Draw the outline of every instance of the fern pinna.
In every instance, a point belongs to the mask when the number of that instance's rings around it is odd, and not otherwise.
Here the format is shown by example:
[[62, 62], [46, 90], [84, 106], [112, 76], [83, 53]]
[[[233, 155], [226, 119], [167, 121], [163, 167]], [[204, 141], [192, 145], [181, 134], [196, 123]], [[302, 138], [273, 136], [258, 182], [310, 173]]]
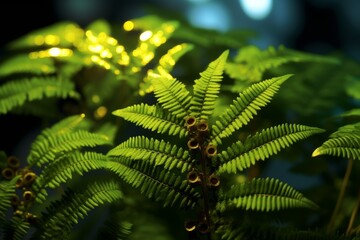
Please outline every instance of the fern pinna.
[[224, 68], [229, 51], [224, 51], [217, 59], [210, 63], [206, 69], [194, 83], [192, 92], [181, 82], [167, 74], [152, 74], [151, 78], [157, 103], [153, 105], [142, 103], [116, 110], [113, 114], [144, 128], [162, 134], [162, 140], [142, 136], [132, 137], [109, 151], [106, 155], [111, 158], [111, 168], [126, 182], [137, 188], [148, 197], [162, 202], [167, 206], [176, 205], [186, 209], [194, 210], [198, 213], [184, 222], [190, 239], [209, 238], [216, 235], [220, 236], [226, 224], [219, 216], [235, 209], [259, 211], [273, 211], [297, 207], [316, 208], [316, 205], [290, 186], [276, 179], [268, 178], [256, 178], [240, 184], [234, 184], [228, 188], [221, 181], [231, 174], [238, 174], [247, 169], [258, 161], [266, 159], [295, 143], [314, 134], [322, 132], [319, 128], [295, 124], [283, 124], [265, 129], [243, 140], [236, 140], [236, 134], [255, 117], [258, 111], [269, 103], [280, 87], [291, 75], [277, 77], [254, 84], [242, 92], [220, 116], [215, 115], [214, 110], [220, 91]]
[[[81, 190], [73, 183], [73, 179], [95, 170], [106, 169], [108, 164], [107, 156], [96, 150], [100, 147], [111, 146], [112, 131], [104, 131], [100, 128], [93, 132], [93, 123], [82, 114], [67, 117], [48, 128], [44, 129], [35, 139], [32, 144], [27, 159], [27, 165], [23, 166], [18, 158], [14, 156], [6, 156], [3, 152], [1, 162], [1, 169], [2, 179], [0, 183], [0, 230], [0, 235], [6, 239], [68, 239], [73, 227], [93, 209], [105, 204], [118, 203], [123, 197], [119, 182], [113, 179], [103, 176], [96, 181], [81, 181]], [[127, 227], [123, 231], [130, 231]]]

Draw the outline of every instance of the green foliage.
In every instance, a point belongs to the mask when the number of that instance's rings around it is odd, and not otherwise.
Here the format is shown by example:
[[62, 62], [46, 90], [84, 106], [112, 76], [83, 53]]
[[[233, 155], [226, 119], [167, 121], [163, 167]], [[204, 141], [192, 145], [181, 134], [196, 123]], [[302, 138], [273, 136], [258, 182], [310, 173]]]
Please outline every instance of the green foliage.
[[85, 191], [79, 192], [75, 192], [68, 190], [64, 193], [61, 200], [52, 203], [42, 217], [41, 227], [33, 235], [34, 239], [62, 239], [67, 238], [70, 231], [73, 225], [77, 224], [79, 220], [85, 217], [88, 212], [98, 206], [119, 201], [122, 197], [122, 192], [120, 189], [119, 183], [112, 181], [106, 181], [101, 180], [92, 183], [85, 187]]
[[13, 108], [22, 106], [25, 102], [29, 102], [45, 98], [50, 98], [54, 97], [59, 98], [78, 98], [80, 97], [78, 93], [74, 91], [74, 86], [71, 82], [65, 81], [51, 77], [41, 79], [35, 77], [34, 78], [15, 81], [10, 82], [3, 84], [0, 90], [0, 113], [4, 114], [12, 110]]
[[314, 150], [313, 157], [321, 155], [329, 155], [349, 159], [360, 160], [360, 123], [354, 123], [356, 124], [351, 124], [340, 127], [338, 130], [330, 135], [330, 139], [326, 140], [321, 146]]
[[[359, 64], [339, 54], [323, 55], [300, 51], [282, 46], [270, 46], [263, 50], [247, 42], [255, 34], [244, 29], [222, 32], [193, 27], [183, 19], [153, 14], [125, 21], [122, 28], [101, 18], [84, 27], [72, 22], [61, 22], [32, 32], [8, 44], [0, 64], [0, 116], [2, 133], [10, 126], [20, 128], [10, 133], [15, 145], [13, 149], [0, 149], [0, 239], [142, 239], [147, 238], [163, 240], [182, 239], [335, 239], [357, 239], [360, 231], [358, 183], [359, 178], [350, 172], [358, 171], [360, 137], [359, 128]], [[283, 177], [268, 176], [273, 163], [270, 158], [291, 164], [298, 174], [316, 176], [318, 180], [312, 188], [302, 187], [301, 192]], [[344, 175], [342, 162], [338, 158], [348, 159], [348, 166]], [[41, 121], [38, 126], [33, 126], [29, 115]], [[331, 132], [328, 139], [323, 139], [324, 130]], [[31, 129], [30, 136], [21, 127]], [[2, 139], [7, 142], [10, 135], [5, 134]]]
[[[322, 131], [320, 128], [286, 124], [266, 129], [261, 132], [249, 137], [244, 141], [238, 141], [226, 149], [221, 149], [222, 141], [230, 136], [250, 121], [257, 112], [269, 102], [280, 86], [290, 75], [274, 78], [256, 84], [243, 91], [223, 115], [219, 116], [214, 125], [208, 124], [215, 117], [213, 113], [215, 103], [220, 92], [222, 75], [228, 53], [226, 50], [205, 69], [200, 75], [200, 79], [196, 80], [191, 94], [183, 84], [174, 78], [163, 78], [158, 75], [154, 75], [154, 94], [157, 99], [157, 105], [138, 105], [114, 111], [113, 114], [145, 128], [165, 134], [174, 135], [174, 128], [167, 122], [173, 120], [173, 125], [187, 129], [188, 135], [181, 134], [177, 143], [186, 142], [180, 139], [188, 137], [187, 150], [180, 150], [171, 143], [162, 140], [150, 139], [143, 136], [131, 138], [109, 151], [108, 155], [120, 162], [124, 162], [127, 166], [126, 170], [117, 170], [117, 174], [148, 197], [163, 201], [165, 205], [172, 205], [175, 200], [183, 198], [182, 202], [188, 202], [189, 195], [185, 191], [197, 189], [190, 183], [200, 182], [201, 188], [201, 195], [204, 201], [203, 205], [191, 204], [192, 208], [204, 213], [206, 217], [199, 220], [200, 232], [210, 233], [216, 218], [210, 220], [210, 215], [230, 209], [234, 206], [243, 207], [249, 210], [257, 210], [266, 211], [294, 207], [314, 207], [314, 204], [288, 185], [275, 180], [265, 179], [258, 179], [242, 185], [233, 185], [229, 191], [213, 192], [220, 202], [215, 203], [208, 199], [208, 188], [217, 188], [220, 180], [217, 175], [226, 172], [235, 172], [245, 169], [258, 160], [267, 158], [299, 140], [304, 139]], [[171, 190], [169, 194], [164, 196], [161, 191], [165, 188], [176, 188], [181, 190], [184, 194]], [[145, 121], [154, 117], [154, 109], [162, 109], [163, 113], [155, 116], [163, 120]], [[188, 171], [187, 182], [183, 180], [186, 176], [180, 177], [184, 171]], [[212, 204], [217, 204], [213, 210], [208, 207]], [[208, 167], [206, 161], [212, 162]], [[164, 122], [163, 126], [159, 126], [160, 122]], [[174, 198], [168, 197], [175, 194]]]
[[326, 57], [319, 55], [302, 52], [286, 48], [285, 46], [281, 46], [277, 49], [272, 46], [263, 51], [255, 46], [251, 45], [240, 49], [236, 56], [234, 57], [233, 62], [227, 63], [226, 68], [226, 72], [233, 78], [238, 80], [245, 81], [257, 82], [263, 79], [264, 72], [272, 68], [275, 68], [287, 63], [296, 62], [316, 62], [339, 63], [339, 61], [335, 58]]
[[246, 210], [267, 211], [273, 211], [297, 207], [318, 208], [315, 204], [287, 184], [279, 181], [278, 179], [268, 178], [263, 179], [254, 179], [249, 182], [237, 185], [233, 185], [230, 189], [223, 194], [220, 194], [219, 201], [216, 206], [216, 209], [222, 212], [234, 208], [242, 208]]

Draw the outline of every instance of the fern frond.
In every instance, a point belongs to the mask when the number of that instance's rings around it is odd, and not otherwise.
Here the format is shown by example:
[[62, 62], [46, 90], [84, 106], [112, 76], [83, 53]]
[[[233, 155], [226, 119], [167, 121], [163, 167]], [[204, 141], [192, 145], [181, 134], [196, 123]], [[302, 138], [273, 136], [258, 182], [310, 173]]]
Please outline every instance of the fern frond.
[[186, 127], [185, 129], [184, 124], [184, 119], [179, 119], [167, 112], [157, 105], [153, 105], [153, 106], [142, 103], [121, 109], [113, 111], [113, 115], [121, 117], [128, 121], [135, 123], [135, 124], [159, 133], [166, 133], [170, 135], [179, 135], [181, 138], [187, 135]]
[[1, 181], [0, 184], [0, 223], [4, 221], [5, 221], [7, 212], [11, 207], [11, 200], [12, 198], [15, 194], [16, 187], [16, 183], [19, 177], [15, 177], [9, 181]]
[[52, 161], [59, 155], [79, 149], [83, 147], [93, 147], [101, 145], [111, 145], [111, 141], [109, 140], [107, 136], [102, 135], [88, 132], [83, 130], [78, 130], [74, 132], [71, 132], [56, 136], [49, 136], [48, 138], [44, 138], [41, 142], [37, 142], [36, 146], [32, 147], [28, 157], [28, 162], [31, 166], [35, 164], [39, 166]]
[[53, 97], [60, 98], [80, 98], [79, 94], [73, 89], [75, 88], [73, 83], [69, 81], [65, 81], [52, 77], [43, 77], [45, 78], [34, 77], [34, 78], [22, 80], [8, 82], [0, 86], [0, 114], [4, 114], [8, 112], [14, 108], [23, 105], [25, 102], [30, 101]]
[[223, 71], [229, 52], [230, 51], [226, 50], [215, 60], [208, 65], [207, 69], [200, 74], [200, 78], [195, 81], [193, 88], [193, 97], [191, 100], [191, 105], [190, 109], [193, 115], [202, 119], [207, 119], [212, 112], [214, 108], [216, 99], [217, 99], [221, 84]]
[[190, 156], [189, 151], [183, 149], [163, 140], [159, 140], [151, 138], [150, 139], [143, 136], [139, 136], [130, 138], [116, 147], [110, 150], [107, 155], [110, 156], [121, 156], [129, 158], [135, 160], [139, 160], [150, 161], [154, 166], [158, 166], [162, 165], [165, 169], [170, 170], [174, 168], [181, 169], [181, 173], [187, 171], [191, 168], [193, 161]]
[[317, 209], [317, 205], [305, 197], [299, 192], [286, 183], [284, 183], [277, 179], [269, 178], [262, 179], [260, 178], [256, 178], [252, 180], [238, 185], [234, 185], [227, 191], [220, 194], [219, 201], [215, 208], [221, 212], [235, 208], [239, 208], [247, 210], [262, 211], [276, 211], [284, 209], [301, 207]]
[[328, 155], [337, 157], [341, 157], [349, 159], [360, 160], [360, 123], [351, 124], [345, 125], [341, 127], [330, 135], [328, 140], [327, 140], [319, 147], [312, 152], [312, 158], [320, 155]]
[[18, 217], [16, 217], [16, 216], [12, 218], [10, 222], [7, 223], [4, 229], [4, 238], [2, 239], [20, 240], [27, 239], [26, 236], [29, 232], [30, 226], [29, 222], [27, 222], [24, 218]]
[[55, 123], [50, 127], [42, 131], [40, 135], [36, 138], [48, 137], [51, 136], [60, 135], [73, 131], [80, 129], [85, 130], [89, 130], [91, 125], [89, 121], [87, 121], [85, 114], [75, 114], [77, 115], [72, 115], [62, 119], [59, 121]]
[[332, 156], [345, 158], [349, 159], [360, 160], [360, 137], [348, 136], [344, 136], [342, 137], [336, 137], [329, 139], [323, 143], [320, 147], [316, 148], [312, 154], [312, 158], [320, 155], [328, 155]]
[[213, 126], [213, 130], [211, 134], [211, 140], [220, 145], [221, 139], [229, 136], [246, 124], [256, 115], [258, 110], [267, 105], [278, 90], [281, 84], [293, 75], [290, 74], [282, 76], [273, 78], [254, 84], [248, 88], [243, 91], [233, 102], [229, 107], [219, 118]]
[[28, 55], [17, 55], [4, 61], [0, 66], [0, 77], [2, 77], [13, 74], [22, 73], [29, 73], [37, 75], [44, 74], [51, 74], [55, 72], [55, 67], [53, 63], [52, 59], [48, 58], [31, 58], [30, 59]]
[[169, 206], [173, 206], [174, 204], [179, 202], [180, 207], [194, 207], [197, 203], [199, 195], [188, 183], [186, 179], [182, 176], [171, 172], [165, 169], [152, 165], [145, 161], [138, 161], [134, 162], [122, 157], [115, 157], [113, 161], [109, 163], [108, 169], [116, 173], [122, 179], [133, 187], [138, 188], [143, 195], [156, 201], [161, 201], [164, 203], [164, 207]]
[[360, 108], [357, 108], [353, 109], [346, 111], [339, 115], [339, 117], [355, 117], [360, 118]]
[[234, 63], [227, 63], [225, 67], [225, 71], [231, 78], [238, 79], [244, 81], [249, 80], [247, 81], [256, 82], [262, 80], [263, 73], [268, 69], [275, 68], [286, 63], [293, 62], [321, 62], [334, 64], [338, 64], [339, 60], [335, 58], [322, 56], [320, 55], [307, 53], [285, 48], [284, 46], [281, 46], [277, 49], [272, 46], [268, 47], [267, 49], [262, 51], [256, 46], [251, 45], [246, 47], [241, 48], [237, 55], [234, 59]]
[[193, 45], [184, 43], [182, 44], [176, 45], [176, 46], [168, 50], [168, 52], [160, 58], [158, 65], [155, 68], [151, 69], [147, 72], [147, 76], [145, 77], [143, 82], [140, 83], [139, 88], [139, 95], [143, 96], [147, 93], [153, 92], [154, 88], [152, 84], [151, 79], [157, 74], [163, 77], [164, 78], [172, 78], [170, 74], [174, 66], [180, 57], [182, 56], [189, 51], [193, 49]]
[[153, 76], [151, 80], [154, 88], [154, 92], [157, 99], [164, 109], [168, 110], [171, 114], [179, 118], [183, 117], [190, 114], [189, 103], [190, 105], [191, 97], [188, 91], [183, 83], [171, 77], [170, 78], [164, 77], [160, 75], [155, 75], [157, 76]]
[[54, 24], [31, 32], [11, 42], [8, 46], [11, 50], [16, 50], [28, 48], [32, 48], [39, 47], [40, 44], [44, 44], [46, 46], [52, 46], [56, 45], [59, 46], [68, 47], [73, 45], [81, 40], [85, 34], [83, 30], [76, 24], [72, 22], [66, 21], [62, 21], [64, 22], [59, 22]]
[[264, 160], [286, 148], [298, 141], [306, 138], [310, 136], [325, 131], [318, 128], [295, 124], [280, 124], [282, 125], [275, 126], [265, 129], [260, 132], [248, 137], [244, 142], [240, 141], [234, 143], [225, 150], [219, 153], [218, 157], [221, 163], [218, 170], [220, 174], [224, 172], [233, 173], [249, 168], [252, 164], [253, 166], [257, 160]]
[[99, 206], [107, 204], [115, 203], [122, 199], [123, 195], [122, 191], [120, 189], [120, 182], [99, 179], [94, 181], [84, 187], [84, 191], [80, 192], [74, 192], [70, 190], [66, 191], [60, 200], [51, 203], [47, 210], [43, 215], [40, 227], [34, 235], [35, 239], [64, 239], [69, 233], [74, 225], [78, 223], [79, 220], [85, 218], [90, 211]]
[[92, 152], [83, 152], [85, 153], [77, 152], [72, 152], [62, 156], [56, 161], [51, 163], [44, 168], [40, 175], [36, 178], [35, 185], [42, 188], [53, 188], [57, 187], [62, 183], [66, 182], [70, 179], [72, 179], [73, 174], [83, 175], [83, 173], [102, 168], [106, 167], [107, 162], [108, 158], [104, 155], [100, 153]]
[[105, 222], [103, 226], [99, 231], [98, 237], [96, 239], [100, 240], [103, 239], [130, 240], [133, 226], [133, 224], [129, 222], [125, 221], [119, 221], [119, 219], [114, 218]]

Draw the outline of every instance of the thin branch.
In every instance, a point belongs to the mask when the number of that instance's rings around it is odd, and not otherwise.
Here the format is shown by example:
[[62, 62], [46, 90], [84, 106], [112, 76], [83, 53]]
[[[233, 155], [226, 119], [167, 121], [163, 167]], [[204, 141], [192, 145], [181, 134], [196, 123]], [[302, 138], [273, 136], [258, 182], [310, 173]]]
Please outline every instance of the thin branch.
[[350, 236], [352, 234], [353, 230], [352, 228], [355, 220], [355, 218], [359, 209], [360, 201], [360, 190], [359, 193], [357, 201], [355, 206], [352, 212], [351, 217], [349, 221], [348, 227], [346, 231], [346, 235]]
[[353, 159], [349, 159], [347, 167], [344, 178], [343, 179], [340, 191], [336, 204], [335, 208], [333, 212], [329, 223], [327, 227], [327, 233], [331, 233], [333, 231], [335, 220], [337, 219], [339, 211], [343, 201], [345, 194], [346, 189], [349, 181], [349, 177], [350, 177], [353, 165]]

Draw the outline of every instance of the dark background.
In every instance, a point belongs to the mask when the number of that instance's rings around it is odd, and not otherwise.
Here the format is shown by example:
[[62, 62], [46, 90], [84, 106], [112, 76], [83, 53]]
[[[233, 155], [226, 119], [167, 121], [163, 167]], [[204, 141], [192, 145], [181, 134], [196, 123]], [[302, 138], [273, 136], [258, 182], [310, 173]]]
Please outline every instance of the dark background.
[[181, 0], [177, 1], [161, 0], [133, 0], [129, 1], [109, 0], [50, 0], [48, 1], [18, 2], [2, 4], [0, 12], [1, 36], [0, 45], [3, 46], [10, 41], [31, 31], [59, 21], [66, 20], [73, 21], [83, 26], [99, 18], [103, 18], [119, 24], [128, 19], [152, 13], [150, 9], [164, 10], [168, 13], [181, 14], [188, 18], [190, 22], [199, 26], [217, 29], [223, 31], [241, 28], [251, 28], [260, 33], [261, 38], [253, 43], [261, 47], [283, 44], [288, 47], [319, 53], [326, 53], [336, 50], [341, 50], [351, 57], [360, 60], [360, 0], [347, 0], [343, 1], [333, 0], [273, 0], [273, 6], [271, 12], [265, 19], [255, 20], [246, 15], [238, 0]]

